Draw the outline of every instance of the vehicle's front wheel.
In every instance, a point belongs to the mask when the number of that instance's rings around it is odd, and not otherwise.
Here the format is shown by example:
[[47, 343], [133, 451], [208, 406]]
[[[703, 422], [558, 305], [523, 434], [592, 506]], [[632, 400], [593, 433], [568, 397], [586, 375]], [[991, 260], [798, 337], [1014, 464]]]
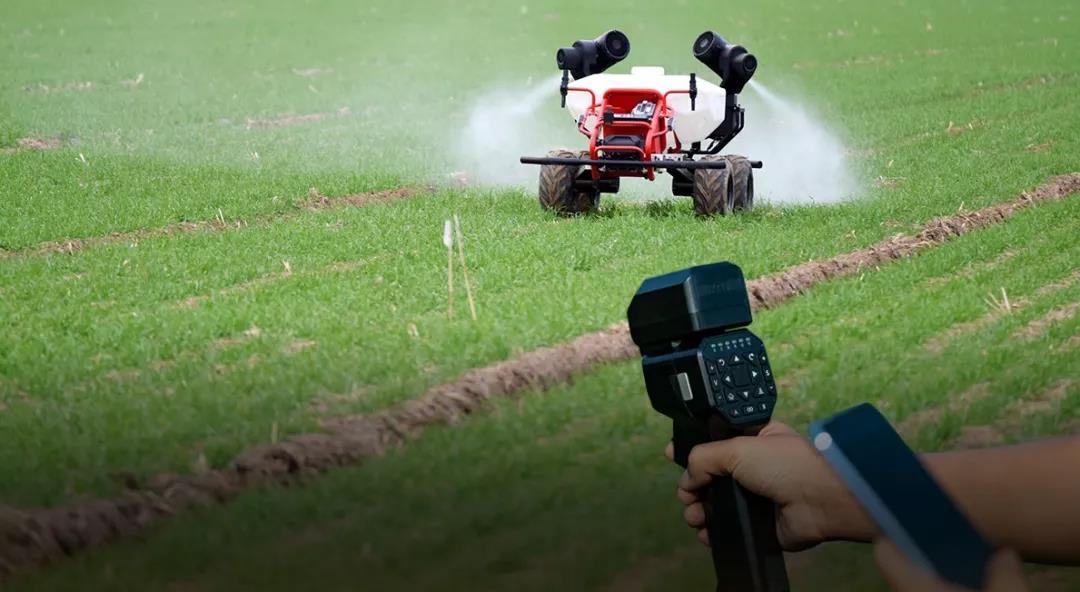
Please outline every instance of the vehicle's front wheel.
[[746, 157], [738, 155], [727, 155], [728, 169], [732, 182], [732, 200], [735, 210], [752, 210], [754, 203], [754, 185], [752, 168], [749, 161]]
[[[726, 215], [732, 213], [735, 206], [734, 202], [733, 181], [728, 167], [720, 169], [694, 169], [692, 195], [696, 213], [701, 216]], [[715, 161], [724, 160], [723, 156], [705, 156], [701, 161]]]
[[[538, 196], [541, 207], [565, 215], [584, 213], [594, 210], [599, 202], [599, 191], [581, 191], [575, 187], [575, 181], [586, 167], [578, 165], [542, 165], [540, 171]], [[569, 158], [589, 158], [588, 151], [555, 150], [548, 153], [548, 157]]]

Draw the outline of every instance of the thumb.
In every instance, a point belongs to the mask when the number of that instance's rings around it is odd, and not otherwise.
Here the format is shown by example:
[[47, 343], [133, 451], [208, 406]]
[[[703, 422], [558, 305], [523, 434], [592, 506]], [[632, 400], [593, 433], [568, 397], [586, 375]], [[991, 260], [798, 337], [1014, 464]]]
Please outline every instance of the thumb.
[[1024, 578], [1022, 565], [1016, 553], [1011, 550], [1004, 550], [997, 553], [991, 560], [987, 568], [987, 592], [1027, 592], [1029, 589]]

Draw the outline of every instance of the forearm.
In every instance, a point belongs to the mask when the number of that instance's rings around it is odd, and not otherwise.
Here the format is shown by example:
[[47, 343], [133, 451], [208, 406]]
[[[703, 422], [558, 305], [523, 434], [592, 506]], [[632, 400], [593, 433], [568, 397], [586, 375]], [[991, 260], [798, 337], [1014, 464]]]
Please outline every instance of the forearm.
[[[1057, 564], [1080, 564], [1080, 437], [1070, 437], [995, 448], [925, 454], [920, 457], [933, 475], [974, 524], [996, 547], [1013, 549], [1028, 561]], [[834, 486], [824, 491], [819, 505], [825, 510], [826, 540], [871, 541], [879, 532], [872, 521], [838, 479]]]
[[1062, 564], [1080, 564], [1080, 437], [1047, 440], [999, 448], [926, 454], [921, 457], [930, 471], [981, 532], [997, 547], [1012, 548], [1029, 561]]

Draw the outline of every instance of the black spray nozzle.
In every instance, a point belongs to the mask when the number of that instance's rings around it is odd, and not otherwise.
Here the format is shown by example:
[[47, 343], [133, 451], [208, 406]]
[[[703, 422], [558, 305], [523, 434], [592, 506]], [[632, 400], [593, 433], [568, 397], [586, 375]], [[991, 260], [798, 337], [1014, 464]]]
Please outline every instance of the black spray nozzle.
[[630, 44], [626, 35], [619, 30], [611, 30], [593, 40], [581, 40], [574, 42], [572, 46], [559, 49], [556, 55], [556, 61], [559, 69], [569, 71], [575, 80], [594, 74], [601, 73], [627, 57], [630, 50]]
[[755, 72], [757, 67], [757, 59], [742, 46], [728, 43], [725, 39], [715, 32], [708, 31], [698, 36], [693, 47], [694, 56], [719, 76], [722, 80], [721, 86], [730, 93], [739, 94]]

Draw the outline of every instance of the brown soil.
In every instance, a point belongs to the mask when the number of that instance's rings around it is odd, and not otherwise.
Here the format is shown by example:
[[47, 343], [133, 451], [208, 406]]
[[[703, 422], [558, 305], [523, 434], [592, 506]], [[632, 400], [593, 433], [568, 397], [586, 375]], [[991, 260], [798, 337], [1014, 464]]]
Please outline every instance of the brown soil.
[[[1021, 431], [1026, 421], [1032, 416], [1052, 412], [1060, 402], [1064, 400], [1075, 381], [1063, 379], [1056, 382], [1033, 398], [1017, 400], [1003, 410], [999, 416], [991, 425], [965, 426], [957, 436], [944, 447], [948, 449], [965, 449], [991, 447], [1022, 436]], [[1074, 426], [1066, 425], [1062, 433], [1072, 433]]]
[[252, 290], [291, 277], [292, 273], [290, 269], [285, 271], [271, 273], [250, 280], [221, 289], [213, 294], [205, 294], [188, 297], [176, 304], [177, 308], [193, 308], [210, 299], [215, 295], [220, 296], [225, 296]]
[[951, 450], [958, 450], [984, 448], [991, 447], [1000, 444], [1004, 441], [1004, 436], [999, 429], [994, 426], [984, 425], [980, 426], [966, 426], [962, 428], [960, 434], [946, 447]]
[[294, 68], [290, 71], [295, 75], [303, 77], [309, 77], [332, 73], [334, 69], [328, 68], [312, 67], [310, 68]]
[[1003, 416], [1006, 418], [1004, 422], [1005, 427], [1015, 427], [1012, 423], [1024, 418], [1033, 415], [1051, 411], [1055, 405], [1063, 401], [1074, 382], [1069, 379], [1061, 379], [1032, 399], [1024, 399], [1014, 402]]
[[369, 264], [381, 256], [377, 256], [356, 260], [335, 262], [312, 270], [301, 270], [294, 272], [287, 261], [283, 261], [283, 271], [274, 272], [218, 289], [212, 292], [190, 296], [175, 303], [175, 307], [185, 309], [194, 308], [213, 298], [232, 295], [250, 291], [293, 277], [294, 273], [300, 276], [319, 275], [333, 273], [348, 273]]
[[282, 352], [290, 355], [316, 346], [317, 342], [306, 339], [296, 339], [282, 347]]
[[[177, 223], [158, 228], [119, 232], [98, 236], [47, 241], [26, 249], [14, 251], [0, 251], [0, 258], [19, 256], [36, 256], [52, 254], [73, 254], [89, 248], [127, 242], [132, 243], [155, 238], [174, 236], [198, 232], [222, 232], [248, 227], [249, 223], [243, 220], [228, 221], [214, 219], [210, 220]], [[325, 197], [313, 189], [306, 199], [299, 201], [296, 205], [299, 209], [313, 210], [343, 207], [353, 207], [411, 197], [433, 189], [417, 187], [403, 187], [394, 189], [368, 192], [338, 197]], [[253, 224], [261, 225], [289, 219], [297, 215], [297, 211], [287, 211], [282, 213], [258, 217]]]
[[82, 91], [88, 91], [94, 89], [94, 83], [87, 81], [74, 81], [52, 85], [40, 83], [23, 87], [25, 91], [32, 92], [40, 92], [44, 93], [59, 92]]
[[[955, 324], [944, 331], [928, 339], [924, 346], [930, 353], [939, 353], [945, 350], [954, 339], [963, 334], [978, 330], [995, 322], [1004, 316], [1024, 308], [1031, 304], [1031, 298], [1020, 298], [1009, 302], [1008, 307], [1001, 305], [995, 305], [989, 311], [979, 318]], [[1067, 288], [1080, 279], [1080, 269], [1069, 274], [1060, 280], [1040, 287], [1033, 292], [1034, 297], [1040, 297]], [[1004, 298], [998, 302], [1003, 305]], [[1045, 330], [1045, 325], [1040, 329]], [[1032, 323], [1038, 323], [1039, 319]]]
[[59, 138], [53, 137], [40, 137], [28, 136], [17, 140], [15, 146], [0, 147], [0, 153], [7, 154], [12, 154], [22, 151], [42, 151], [58, 149], [63, 145], [63, 141]]
[[965, 124], [955, 125], [951, 120], [946, 128], [946, 132], [951, 135], [959, 135], [968, 131], [987, 126], [986, 122], [981, 120], [975, 120]]
[[28, 137], [17, 139], [17, 146], [22, 149], [29, 150], [53, 150], [61, 147], [62, 141], [58, 138], [52, 137], [48, 138]]
[[1032, 321], [1014, 333], [1012, 337], [1026, 340], [1033, 340], [1045, 334], [1049, 328], [1056, 324], [1072, 318], [1080, 306], [1080, 302], [1073, 302], [1068, 304], [1055, 308], [1050, 311], [1045, 315]]
[[943, 406], [937, 406], [926, 408], [911, 414], [904, 418], [897, 427], [897, 431], [907, 439], [915, 438], [924, 427], [938, 422], [946, 412], [955, 413], [966, 411], [974, 404], [988, 396], [990, 392], [990, 385], [986, 383], [977, 383], [956, 396], [947, 397], [948, 403]]
[[432, 188], [408, 187], [394, 189], [362, 193], [339, 197], [328, 197], [321, 194], [314, 188], [310, 190], [307, 198], [298, 204], [301, 208], [316, 210], [350, 206], [356, 207], [375, 203], [391, 201], [411, 197], [425, 191], [430, 191]]
[[[374, 414], [325, 420], [324, 432], [294, 435], [279, 442], [258, 445], [241, 452], [227, 468], [185, 475], [159, 475], [113, 499], [84, 499], [54, 509], [0, 510], [0, 575], [24, 566], [49, 561], [114, 540], [139, 535], [168, 516], [195, 507], [223, 503], [243, 490], [277, 484], [287, 484], [336, 467], [356, 463], [413, 439], [427, 427], [450, 424], [482, 409], [492, 398], [516, 395], [526, 389], [543, 389], [601, 364], [622, 361], [638, 355], [624, 322], [604, 330], [586, 334], [566, 343], [530, 351], [510, 360], [471, 370], [452, 382], [432, 387], [419, 397]], [[819, 283], [904, 257], [957, 236], [1003, 221], [1017, 211], [1042, 201], [1061, 198], [1080, 189], [1080, 173], [1057, 177], [1012, 201], [987, 208], [932, 221], [915, 236], [898, 235], [866, 248], [825, 260], [809, 262], [747, 283], [750, 300], [755, 309], [774, 307]]]
[[1012, 250], [1006, 250], [992, 260], [971, 263], [955, 273], [930, 278], [924, 282], [924, 285], [932, 287], [944, 285], [960, 279], [970, 279], [976, 275], [981, 274], [998, 267], [1014, 257], [1017, 253]]
[[260, 128], [275, 128], [286, 127], [318, 121], [337, 115], [347, 115], [349, 111], [348, 107], [342, 107], [336, 112], [324, 112], [298, 115], [290, 114], [274, 118], [247, 118], [246, 123], [247, 129]]

